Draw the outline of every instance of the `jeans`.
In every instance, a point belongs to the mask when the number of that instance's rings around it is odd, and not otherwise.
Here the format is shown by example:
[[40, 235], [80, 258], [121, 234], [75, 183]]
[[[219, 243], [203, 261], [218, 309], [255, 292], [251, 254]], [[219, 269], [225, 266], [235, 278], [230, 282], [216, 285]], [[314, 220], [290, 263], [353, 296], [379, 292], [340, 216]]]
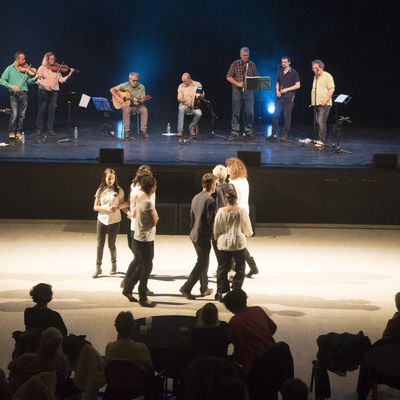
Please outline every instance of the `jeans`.
[[326, 142], [327, 130], [327, 122], [329, 115], [329, 113], [331, 108], [330, 104], [326, 106], [315, 106], [314, 111], [315, 109], [315, 122], [317, 129], [319, 140], [324, 143]]
[[47, 130], [52, 131], [54, 127], [55, 113], [56, 107], [57, 105], [58, 91], [47, 91], [39, 88], [38, 93], [38, 113], [36, 123], [36, 127], [38, 131], [42, 131], [44, 128], [44, 119], [47, 111]]
[[110, 252], [111, 258], [111, 262], [114, 266], [116, 263], [117, 256], [116, 245], [115, 245], [118, 233], [119, 233], [120, 223], [116, 223], [108, 225], [104, 224], [97, 220], [97, 256], [96, 265], [101, 267], [102, 261], [106, 235], [108, 234], [108, 245]]
[[294, 98], [295, 98], [294, 94], [288, 93], [284, 93], [281, 97], [277, 97], [275, 103], [275, 111], [272, 122], [272, 134], [274, 137], [277, 136], [279, 122], [280, 116], [283, 111], [284, 115], [284, 123], [282, 131], [282, 135], [285, 139], [288, 136], [291, 124], [291, 114], [293, 109], [294, 103]]
[[134, 237], [134, 231], [130, 231], [130, 236], [131, 242], [128, 244], [133, 254], [133, 258], [129, 265], [128, 269], [124, 278], [124, 292], [128, 293], [132, 293], [133, 289], [139, 280], [141, 276], [136, 272], [140, 266], [137, 246]]
[[124, 133], [130, 130], [130, 126], [131, 114], [139, 114], [140, 116], [140, 129], [143, 133], [147, 131], [148, 116], [148, 110], [146, 106], [142, 104], [138, 106], [124, 106], [122, 107], [123, 117]]
[[177, 128], [178, 132], [179, 132], [183, 131], [184, 123], [184, 119], [185, 115], [189, 115], [193, 114], [193, 118], [192, 121], [189, 126], [189, 129], [195, 129], [197, 132], [198, 124], [202, 116], [202, 112], [201, 109], [193, 109], [183, 104], [179, 104], [178, 111], [178, 126]]
[[231, 134], [237, 136], [239, 135], [240, 131], [240, 113], [244, 104], [244, 112], [245, 124], [244, 128], [246, 134], [253, 134], [254, 110], [254, 95], [253, 90], [247, 90], [243, 91], [240, 89], [232, 88], [232, 105]]
[[138, 267], [134, 272], [132, 279], [137, 282], [139, 280], [139, 285], [138, 289], [139, 295], [139, 301], [142, 302], [147, 300], [147, 286], [149, 277], [153, 267], [154, 249], [154, 241], [144, 242], [138, 241], [134, 239], [135, 244], [134, 245], [136, 249], [138, 258]]
[[211, 242], [209, 239], [208, 241], [200, 242], [196, 243], [192, 242], [196, 251], [197, 255], [197, 261], [188, 278], [186, 282], [181, 288], [186, 291], [190, 292], [198, 280], [200, 283], [200, 292], [203, 293], [207, 291], [208, 287], [208, 278], [209, 258], [211, 247]]
[[243, 250], [231, 251], [219, 250], [220, 254], [221, 264], [219, 262], [217, 273], [217, 293], [225, 293], [229, 291], [228, 271], [230, 271], [232, 263], [232, 257], [235, 262], [235, 275], [233, 279], [232, 285], [232, 289], [239, 289], [242, 287], [245, 275], [245, 249], [241, 249]]
[[25, 90], [25, 92], [10, 93], [10, 104], [12, 112], [11, 113], [9, 123], [9, 132], [21, 132], [23, 129], [23, 122], [25, 118], [26, 111], [28, 102], [28, 94]]

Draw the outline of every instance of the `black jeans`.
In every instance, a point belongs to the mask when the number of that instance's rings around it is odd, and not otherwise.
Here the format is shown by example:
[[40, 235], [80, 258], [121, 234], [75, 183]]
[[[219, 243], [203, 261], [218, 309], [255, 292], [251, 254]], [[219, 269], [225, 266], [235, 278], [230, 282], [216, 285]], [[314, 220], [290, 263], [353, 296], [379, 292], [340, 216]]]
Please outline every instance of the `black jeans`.
[[28, 103], [28, 94], [25, 90], [24, 92], [10, 93], [10, 99], [11, 113], [9, 123], [9, 132], [21, 132], [23, 129], [23, 122], [25, 118], [26, 111]]
[[57, 105], [58, 91], [48, 91], [40, 89], [38, 91], [38, 111], [36, 123], [36, 127], [38, 131], [42, 131], [44, 128], [44, 119], [47, 111], [47, 130], [52, 131], [54, 127], [55, 113], [56, 107]]
[[253, 90], [247, 90], [243, 91], [240, 89], [232, 88], [232, 108], [231, 131], [231, 135], [239, 135], [240, 131], [240, 113], [244, 104], [244, 112], [245, 124], [244, 128], [246, 134], [253, 134], [254, 110], [254, 95]]
[[332, 106], [329, 105], [325, 106], [316, 106], [315, 109], [315, 122], [317, 129], [319, 140], [324, 143], [326, 142], [327, 130], [327, 122], [329, 115], [329, 114], [331, 107]]
[[198, 280], [200, 283], [200, 292], [203, 293], [208, 289], [208, 277], [209, 259], [211, 247], [211, 240], [196, 243], [192, 242], [196, 251], [197, 255], [197, 261], [188, 278], [184, 285], [182, 287], [183, 290], [190, 292]]
[[272, 135], [277, 136], [279, 122], [280, 116], [283, 111], [284, 117], [284, 123], [282, 131], [282, 135], [285, 139], [288, 135], [290, 130], [291, 124], [291, 116], [294, 104], [294, 94], [288, 93], [284, 93], [281, 97], [277, 97], [275, 103], [275, 111], [272, 122]]
[[130, 231], [130, 236], [129, 234], [128, 240], [130, 239], [129, 246], [133, 254], [133, 258], [130, 263], [124, 278], [124, 292], [128, 293], [132, 293], [133, 289], [139, 280], [141, 275], [139, 273], [135, 273], [138, 269], [140, 264], [139, 261], [138, 251], [136, 243], [134, 239], [134, 231]]
[[112, 264], [116, 264], [117, 255], [116, 246], [115, 244], [120, 227], [120, 223], [115, 223], [110, 225], [106, 225], [97, 220], [97, 256], [96, 265], [101, 267], [102, 261], [104, 248], [106, 236], [108, 233], [108, 246], [110, 251], [111, 259]]
[[232, 257], [235, 262], [235, 275], [233, 279], [232, 285], [232, 289], [239, 289], [242, 287], [245, 275], [245, 249], [241, 249], [243, 250], [231, 251], [219, 250], [220, 254], [221, 264], [218, 265], [217, 276], [217, 293], [225, 293], [229, 291], [228, 271], [230, 271], [232, 263]]
[[134, 271], [132, 279], [137, 282], [139, 280], [139, 285], [138, 289], [139, 295], [139, 301], [147, 301], [147, 286], [149, 277], [153, 267], [154, 249], [154, 241], [144, 242], [138, 241], [134, 239], [134, 245], [136, 249], [138, 260], [139, 265]]

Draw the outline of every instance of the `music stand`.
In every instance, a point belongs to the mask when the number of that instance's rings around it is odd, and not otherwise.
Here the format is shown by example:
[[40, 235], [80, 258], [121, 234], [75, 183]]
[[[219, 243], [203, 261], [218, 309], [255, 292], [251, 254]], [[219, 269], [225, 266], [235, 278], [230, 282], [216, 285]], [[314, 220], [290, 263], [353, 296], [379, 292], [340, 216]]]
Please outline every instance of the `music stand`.
[[112, 112], [112, 108], [111, 108], [109, 100], [105, 98], [101, 97], [92, 97], [93, 102], [96, 110], [103, 113], [103, 123], [101, 127], [101, 130], [105, 133], [111, 135], [113, 138], [115, 134], [112, 127], [109, 123], [109, 113]]
[[347, 105], [351, 101], [352, 97], [348, 95], [344, 94], [340, 94], [333, 97], [333, 101], [335, 112], [335, 121], [333, 125], [332, 123], [331, 130], [331, 136], [333, 144], [332, 145], [332, 151], [336, 153], [346, 153], [350, 154], [352, 152], [342, 149], [340, 145], [340, 140], [342, 136], [343, 130], [343, 123], [347, 123], [351, 124], [350, 118], [342, 116], [343, 115], [338, 116], [338, 105]]

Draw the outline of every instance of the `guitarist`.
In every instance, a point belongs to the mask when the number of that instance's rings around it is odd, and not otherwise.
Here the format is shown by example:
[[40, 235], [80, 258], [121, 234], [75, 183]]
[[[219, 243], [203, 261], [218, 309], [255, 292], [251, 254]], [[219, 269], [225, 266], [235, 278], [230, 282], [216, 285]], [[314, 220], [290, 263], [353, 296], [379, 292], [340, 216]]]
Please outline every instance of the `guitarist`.
[[[140, 114], [141, 120], [140, 132], [146, 139], [148, 136], [147, 126], [148, 118], [148, 109], [144, 104], [146, 96], [145, 88], [143, 84], [139, 83], [139, 73], [131, 72], [129, 75], [129, 81], [116, 86], [110, 89], [113, 98], [122, 103], [124, 131], [124, 138], [128, 139], [130, 136], [130, 120], [131, 114]], [[122, 94], [127, 93], [126, 97]]]

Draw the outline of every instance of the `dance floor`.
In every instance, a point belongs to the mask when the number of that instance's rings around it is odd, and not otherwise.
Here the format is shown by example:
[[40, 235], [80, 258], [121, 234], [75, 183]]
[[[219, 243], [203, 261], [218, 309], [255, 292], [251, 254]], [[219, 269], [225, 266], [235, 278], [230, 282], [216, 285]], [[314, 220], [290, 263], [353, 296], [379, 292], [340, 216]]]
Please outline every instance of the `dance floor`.
[[[394, 295], [400, 288], [400, 230], [371, 228], [293, 227], [259, 227], [255, 237], [249, 240], [249, 248], [260, 269], [260, 275], [244, 281], [244, 289], [248, 294], [250, 304], [262, 306], [278, 325], [276, 339], [289, 342], [294, 358], [296, 375], [309, 383], [312, 362], [316, 352], [316, 338], [321, 334], [333, 331], [357, 333], [360, 329], [374, 341], [380, 337], [387, 321], [394, 312]], [[153, 299], [158, 305], [153, 309], [144, 309], [136, 304], [131, 304], [121, 294], [120, 284], [122, 273], [115, 276], [105, 275], [95, 280], [90, 277], [94, 267], [95, 247], [95, 221], [44, 221], [0, 220], [0, 367], [6, 369], [13, 347], [11, 332], [23, 328], [23, 310], [30, 305], [29, 289], [38, 282], [52, 283], [55, 294], [51, 307], [60, 311], [70, 332], [77, 334], [88, 334], [88, 339], [103, 354], [106, 343], [116, 338], [112, 322], [120, 310], [131, 310], [135, 317], [169, 314], [194, 315], [195, 311], [208, 301], [214, 301], [213, 296], [189, 301], [179, 295], [179, 289], [195, 262], [195, 252], [187, 236], [156, 236], [154, 267], [148, 286], [156, 293]], [[344, 378], [331, 375], [332, 399], [356, 399], [355, 391], [357, 371]], [[131, 257], [125, 235], [118, 235], [118, 272], [125, 272]], [[381, 399], [398, 398], [399, 393], [381, 386]], [[217, 265], [212, 254], [209, 273], [211, 287], [215, 289], [215, 278], [211, 277]], [[221, 303], [216, 303], [222, 320], [229, 320], [231, 316]], [[109, 255], [105, 250], [104, 273], [109, 271]], [[198, 284], [192, 292], [199, 292]]]

